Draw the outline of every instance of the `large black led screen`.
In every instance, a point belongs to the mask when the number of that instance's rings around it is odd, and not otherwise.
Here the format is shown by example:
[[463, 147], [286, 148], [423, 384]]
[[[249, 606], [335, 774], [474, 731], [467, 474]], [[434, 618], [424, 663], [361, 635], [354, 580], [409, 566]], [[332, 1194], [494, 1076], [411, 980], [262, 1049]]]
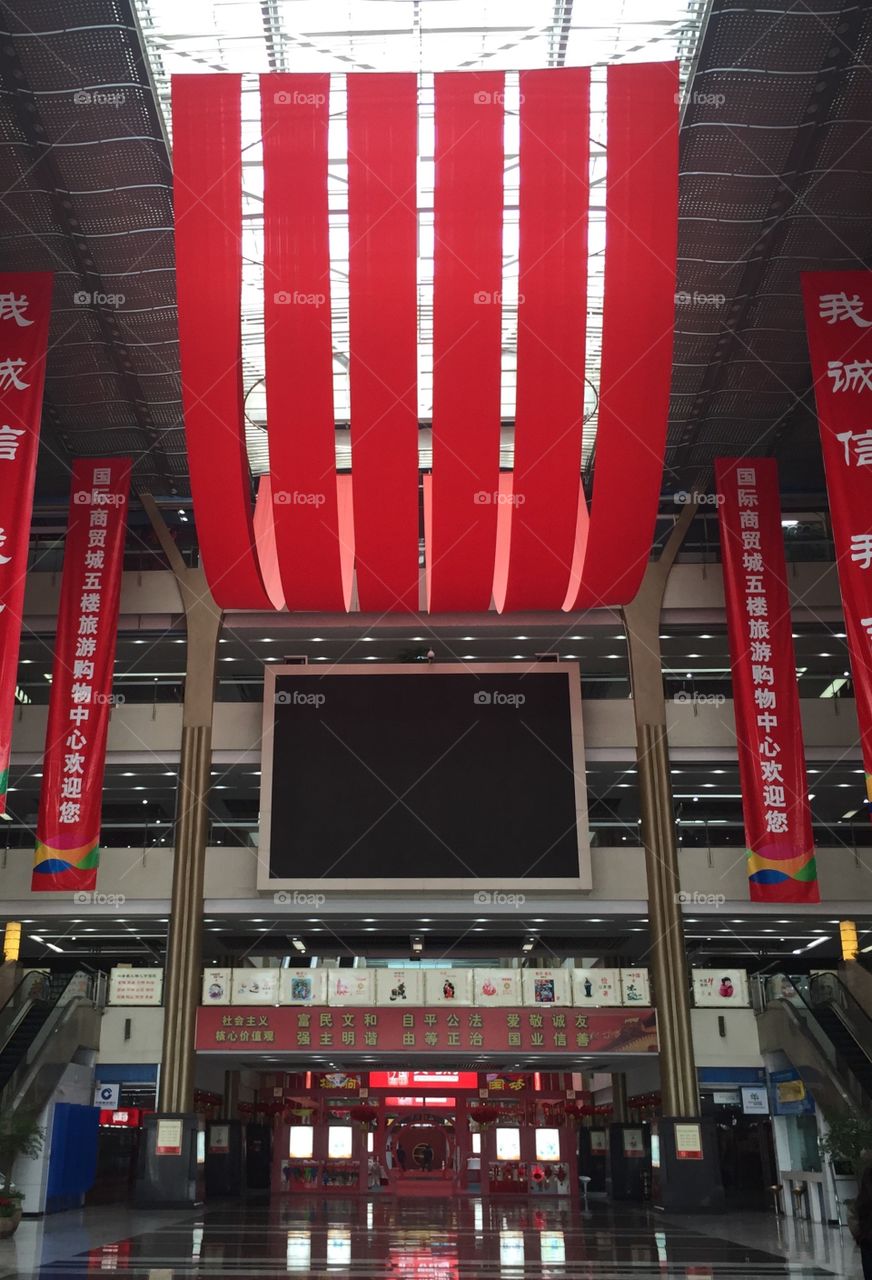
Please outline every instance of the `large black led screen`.
[[271, 779], [263, 778], [269, 795], [269, 873], [271, 879], [481, 878], [499, 881], [579, 877], [576, 774], [584, 762], [573, 760], [573, 717], [570, 681], [578, 673], [565, 670], [480, 674], [459, 667], [447, 673], [430, 668], [401, 674], [275, 674]]

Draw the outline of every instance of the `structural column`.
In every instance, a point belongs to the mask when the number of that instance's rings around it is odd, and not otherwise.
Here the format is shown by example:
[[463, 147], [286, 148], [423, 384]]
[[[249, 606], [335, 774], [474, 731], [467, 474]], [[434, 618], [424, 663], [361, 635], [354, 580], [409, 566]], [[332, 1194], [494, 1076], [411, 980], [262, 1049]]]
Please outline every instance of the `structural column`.
[[193, 1108], [195, 1052], [195, 1024], [201, 986], [203, 894], [208, 824], [208, 797], [210, 781], [215, 672], [222, 613], [214, 601], [201, 569], [187, 568], [152, 498], [146, 494], [142, 500], [177, 579], [184, 609], [187, 634], [187, 656], [175, 834], [175, 850], [164, 991], [165, 1014], [158, 1112], [189, 1113]]
[[698, 1116], [699, 1097], [691, 1033], [688, 981], [682, 913], [679, 896], [680, 885], [670, 773], [660, 643], [660, 618], [666, 583], [679, 548], [696, 510], [695, 502], [685, 508], [659, 559], [650, 563], [637, 596], [624, 610], [636, 734], [642, 834], [645, 854], [649, 903], [650, 963], [656, 993], [663, 1114], [671, 1116]]

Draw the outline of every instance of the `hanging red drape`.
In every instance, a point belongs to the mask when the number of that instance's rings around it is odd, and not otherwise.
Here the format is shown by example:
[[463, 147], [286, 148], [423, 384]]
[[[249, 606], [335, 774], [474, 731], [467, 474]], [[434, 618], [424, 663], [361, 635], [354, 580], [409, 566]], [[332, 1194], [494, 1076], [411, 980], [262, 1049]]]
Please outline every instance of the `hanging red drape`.
[[355, 75], [347, 77], [348, 148], [349, 283], [351, 434], [357, 582], [361, 611], [418, 610], [418, 517], [417, 298], [417, 77], [413, 74]]
[[215, 600], [223, 607], [269, 610], [271, 606], [259, 568], [254, 543], [250, 472], [246, 453], [242, 399], [241, 336], [241, 77], [234, 75], [174, 76], [172, 86], [175, 236], [179, 340], [187, 452], [198, 539], [206, 577]]
[[502, 73], [444, 73], [435, 75], [435, 161], [434, 228], [432, 541], [427, 550], [431, 611], [488, 610], [491, 600], [495, 549], [500, 432], [501, 288], [502, 271], [504, 80]]
[[327, 174], [330, 75], [262, 75], [260, 89], [264, 171], [264, 321], [268, 433], [276, 546], [284, 596], [289, 609], [337, 612], [347, 608], [341, 569], [336, 476]]
[[650, 553], [661, 485], [671, 373], [677, 239], [678, 181], [678, 67], [673, 63], [614, 65], [607, 71], [607, 149], [604, 308], [599, 410], [590, 518], [581, 500], [572, 575], [564, 608], [575, 609], [626, 604], [637, 593]]
[[511, 498], [502, 515], [509, 518], [508, 561], [497, 565], [494, 596], [499, 610], [556, 609], [565, 597], [572, 563], [580, 488], [581, 437], [584, 410], [587, 289], [587, 233], [589, 194], [589, 68], [521, 72], [520, 77], [519, 283], [514, 467]]

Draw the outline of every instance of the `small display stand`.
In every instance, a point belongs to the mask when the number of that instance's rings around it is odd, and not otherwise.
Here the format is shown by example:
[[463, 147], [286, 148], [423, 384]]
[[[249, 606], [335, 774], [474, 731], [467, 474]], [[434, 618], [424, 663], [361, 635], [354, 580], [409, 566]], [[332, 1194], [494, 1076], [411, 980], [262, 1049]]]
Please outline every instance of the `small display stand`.
[[298, 1161], [291, 1159], [285, 1159], [282, 1164], [282, 1174], [287, 1190], [293, 1192], [306, 1192], [321, 1191], [328, 1192], [356, 1190], [360, 1189], [360, 1161], [326, 1160]]
[[500, 1161], [489, 1164], [489, 1190], [491, 1194], [526, 1194], [530, 1191], [527, 1162]]

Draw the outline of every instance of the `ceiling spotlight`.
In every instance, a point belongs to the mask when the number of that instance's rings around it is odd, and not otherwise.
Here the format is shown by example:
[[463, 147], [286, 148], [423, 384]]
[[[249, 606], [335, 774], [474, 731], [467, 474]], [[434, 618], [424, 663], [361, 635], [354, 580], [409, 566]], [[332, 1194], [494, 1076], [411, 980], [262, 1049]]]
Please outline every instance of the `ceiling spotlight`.
[[291, 943], [296, 951], [302, 954], [305, 954], [307, 949], [304, 941], [298, 937], [291, 937]]
[[533, 938], [527, 938], [523, 943], [521, 948], [524, 953], [528, 953], [532, 951], [535, 945], [536, 940]]
[[416, 935], [411, 937], [411, 943], [412, 953], [415, 955], [420, 955], [424, 950], [422, 937]]

